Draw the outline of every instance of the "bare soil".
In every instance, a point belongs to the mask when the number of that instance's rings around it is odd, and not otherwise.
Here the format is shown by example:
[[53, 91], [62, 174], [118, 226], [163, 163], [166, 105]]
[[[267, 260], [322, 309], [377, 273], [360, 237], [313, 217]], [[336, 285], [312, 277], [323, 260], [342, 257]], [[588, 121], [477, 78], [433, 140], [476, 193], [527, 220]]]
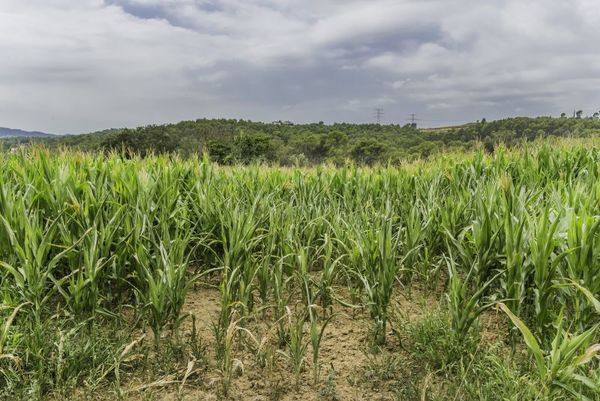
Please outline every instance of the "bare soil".
[[[397, 287], [392, 304], [392, 314], [385, 347], [376, 349], [370, 342], [371, 319], [368, 310], [347, 307], [337, 304], [327, 311], [318, 309], [319, 316], [334, 314], [325, 330], [319, 357], [320, 372], [318, 383], [314, 382], [311, 346], [307, 347], [304, 366], [298, 385], [284, 349], [278, 346], [275, 333], [273, 311], [269, 309], [240, 325], [234, 351], [234, 372], [229, 391], [224, 395], [221, 361], [216, 360], [216, 346], [213, 326], [217, 321], [220, 310], [220, 295], [217, 288], [197, 285], [189, 294], [185, 302], [183, 314], [188, 316], [180, 326], [181, 341], [190, 343], [192, 333], [192, 314], [196, 323], [196, 342], [206, 349], [202, 361], [196, 360], [190, 354], [182, 355], [173, 363], [173, 356], [163, 367], [159, 363], [151, 373], [147, 366], [139, 376], [134, 370], [120, 388], [123, 400], [211, 400], [290, 401], [311, 400], [338, 401], [371, 400], [403, 400], [389, 390], [398, 378], [373, 377], [373, 366], [383, 369], [394, 360], [408, 360], [400, 338], [395, 333], [395, 325], [418, 320], [440, 309], [442, 292], [413, 286], [410, 291]], [[503, 321], [493, 309], [481, 318], [482, 340], [492, 342], [496, 340]], [[268, 335], [267, 343], [271, 348], [270, 366], [261, 366], [252, 347]], [[82, 399], [115, 399], [117, 391], [113, 388]], [[421, 382], [412, 384], [424, 389], [434, 385], [435, 378], [425, 377]], [[336, 290], [337, 297], [346, 300], [350, 299], [348, 288], [342, 287]], [[147, 333], [145, 349], [138, 352], [151, 352], [151, 333]], [[147, 361], [161, 360], [155, 357]], [[305, 340], [309, 341], [308, 333]]]
[[[178, 400], [250, 400], [255, 401], [280, 400], [284, 401], [317, 400], [353, 401], [358, 400], [395, 400], [392, 394], [365, 379], [365, 373], [373, 358], [385, 359], [386, 355], [396, 355], [403, 352], [393, 332], [394, 327], [389, 327], [386, 347], [375, 351], [369, 342], [370, 318], [368, 311], [358, 308], [345, 307], [338, 304], [328, 311], [334, 315], [325, 330], [320, 352], [320, 367], [319, 382], [315, 385], [313, 377], [311, 346], [307, 348], [304, 367], [297, 388], [292, 368], [283, 352], [275, 350], [272, 369], [259, 366], [255, 355], [240, 340], [234, 353], [236, 375], [226, 396], [222, 391], [222, 377], [220, 364], [215, 358], [215, 342], [212, 325], [217, 321], [220, 309], [218, 289], [209, 287], [198, 287], [188, 294], [183, 313], [195, 316], [197, 334], [207, 351], [207, 361], [188, 377], [183, 388], [179, 383], [184, 375], [183, 370], [165, 380], [144, 384], [137, 380], [131, 381], [126, 389], [127, 399]], [[439, 293], [413, 288], [410, 294], [400, 288], [396, 293], [393, 309], [401, 314], [403, 320], [419, 319], [429, 310], [436, 310], [439, 303]], [[269, 332], [274, 320], [271, 311], [266, 311], [264, 318], [259, 311], [259, 318], [244, 325], [244, 329], [249, 330], [260, 341], [260, 335]], [[182, 323], [181, 330], [183, 336], [189, 338], [192, 330], [192, 321], [189, 317]], [[344, 299], [349, 299], [346, 288], [338, 288], [337, 295]]]

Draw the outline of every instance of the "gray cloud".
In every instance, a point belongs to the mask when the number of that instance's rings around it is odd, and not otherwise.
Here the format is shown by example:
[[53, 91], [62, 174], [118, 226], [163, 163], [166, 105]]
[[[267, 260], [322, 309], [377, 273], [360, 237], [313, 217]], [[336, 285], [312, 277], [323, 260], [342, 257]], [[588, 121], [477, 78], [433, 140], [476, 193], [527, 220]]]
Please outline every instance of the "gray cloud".
[[385, 107], [386, 122], [404, 123], [408, 113], [417, 113], [431, 125], [515, 115], [557, 114], [579, 108], [590, 111], [600, 109], [599, 83], [600, 53], [595, 43], [600, 35], [600, 11], [595, 0], [563, 0], [551, 1], [490, 0], [486, 2], [434, 0], [74, 0], [3, 0], [0, 6], [0, 126], [74, 133], [109, 127], [130, 126], [204, 117], [225, 117], [269, 120], [288, 119], [299, 121], [372, 121], [373, 107]]

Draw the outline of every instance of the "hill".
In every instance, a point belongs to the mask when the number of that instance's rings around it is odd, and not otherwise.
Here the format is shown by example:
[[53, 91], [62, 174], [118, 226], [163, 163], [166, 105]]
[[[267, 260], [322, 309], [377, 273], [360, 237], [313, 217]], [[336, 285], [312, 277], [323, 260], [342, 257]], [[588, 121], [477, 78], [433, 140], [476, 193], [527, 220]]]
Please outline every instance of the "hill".
[[4, 127], [0, 127], [0, 138], [23, 137], [52, 137], [55, 135], [51, 134], [37, 131], [27, 131], [19, 129], [13, 129]]
[[323, 163], [343, 164], [350, 160], [360, 164], [393, 163], [428, 157], [445, 152], [463, 152], [483, 147], [490, 152], [500, 144], [510, 147], [523, 142], [545, 137], [582, 137], [600, 135], [600, 118], [589, 118], [517, 117], [488, 122], [484, 120], [460, 126], [422, 129], [410, 124], [405, 125], [353, 124], [346, 123], [326, 124], [322, 123], [298, 124], [287, 122], [277, 122], [269, 123], [230, 119], [201, 119], [173, 124], [153, 125], [131, 129], [111, 129], [89, 134], [34, 138], [14, 138], [2, 141], [0, 148], [9, 149], [13, 146], [42, 141], [49, 148], [69, 147], [91, 152], [102, 151], [123, 150], [143, 156], [152, 153], [174, 152], [185, 157], [207, 151], [213, 160], [221, 164], [246, 164], [258, 161], [283, 165], [309, 165]]

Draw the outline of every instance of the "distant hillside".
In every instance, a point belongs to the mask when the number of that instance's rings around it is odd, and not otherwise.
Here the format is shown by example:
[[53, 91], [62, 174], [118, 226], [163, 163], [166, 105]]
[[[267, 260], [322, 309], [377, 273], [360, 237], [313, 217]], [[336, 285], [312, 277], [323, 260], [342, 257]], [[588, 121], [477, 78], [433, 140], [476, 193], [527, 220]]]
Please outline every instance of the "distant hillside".
[[518, 117], [492, 121], [480, 121], [453, 127], [443, 127], [431, 129], [420, 129], [413, 125], [350, 124], [346, 123], [326, 124], [322, 123], [298, 124], [287, 122], [275, 122], [269, 123], [230, 119], [201, 119], [173, 124], [153, 125], [131, 129], [111, 129], [90, 134], [41, 137], [13, 137], [0, 141], [0, 150], [33, 143], [42, 143], [49, 148], [72, 148], [95, 152], [124, 151], [143, 156], [149, 153], [176, 153], [183, 156], [198, 155], [206, 151], [214, 162], [225, 164], [264, 162], [282, 165], [332, 163], [338, 165], [351, 161], [361, 164], [388, 163], [397, 163], [418, 158], [424, 158], [447, 152], [460, 152], [483, 148], [490, 153], [500, 144], [509, 147], [539, 138], [550, 137], [579, 137], [600, 136], [600, 119], [596, 117], [583, 118], [553, 117]]
[[2, 127], [0, 127], [0, 138], [21, 137], [52, 137], [55, 135], [37, 131], [27, 131], [18, 129], [14, 129]]

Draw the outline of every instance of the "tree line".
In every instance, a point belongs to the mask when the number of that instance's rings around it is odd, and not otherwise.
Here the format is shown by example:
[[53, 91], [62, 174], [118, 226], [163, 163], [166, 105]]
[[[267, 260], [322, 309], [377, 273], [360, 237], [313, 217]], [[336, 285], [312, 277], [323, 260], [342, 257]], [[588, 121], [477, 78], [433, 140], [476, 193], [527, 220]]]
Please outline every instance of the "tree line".
[[151, 125], [130, 129], [114, 129], [90, 134], [65, 136], [56, 138], [36, 138], [4, 140], [1, 147], [5, 150], [33, 142], [42, 143], [51, 148], [67, 147], [96, 152], [122, 151], [127, 154], [144, 156], [153, 153], [176, 153], [186, 157], [207, 152], [212, 160], [220, 164], [247, 164], [259, 162], [283, 165], [308, 165], [326, 163], [341, 165], [349, 161], [361, 164], [394, 163], [428, 157], [444, 152], [465, 152], [483, 147], [490, 153], [500, 144], [511, 147], [523, 142], [545, 137], [585, 137], [600, 134], [600, 120], [597, 115], [586, 118], [577, 115], [573, 118], [561, 117], [520, 117], [491, 121], [482, 120], [456, 127], [433, 129], [419, 129], [413, 124], [400, 125], [360, 124], [339, 123], [333, 124], [316, 123], [300, 124], [279, 121], [270, 123], [231, 119], [201, 119], [173, 124]]

